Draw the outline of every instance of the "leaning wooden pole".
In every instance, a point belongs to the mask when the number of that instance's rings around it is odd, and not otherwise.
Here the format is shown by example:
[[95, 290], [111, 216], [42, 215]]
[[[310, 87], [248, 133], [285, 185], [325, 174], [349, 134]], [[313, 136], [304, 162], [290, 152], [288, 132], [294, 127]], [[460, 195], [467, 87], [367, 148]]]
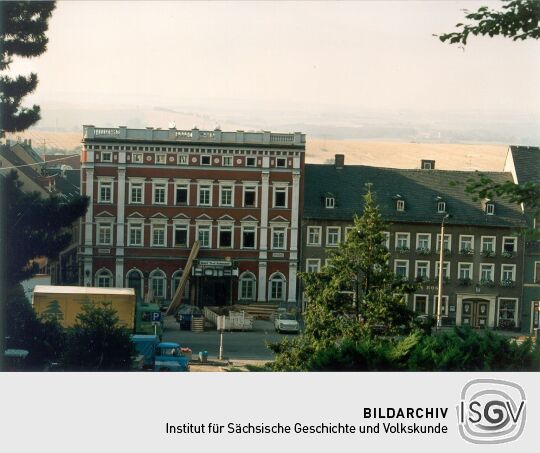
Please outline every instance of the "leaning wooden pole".
[[189, 277], [193, 263], [197, 256], [199, 251], [200, 245], [199, 241], [195, 241], [193, 247], [189, 256], [179, 284], [177, 288], [173, 298], [165, 314], [167, 316], [174, 314], [178, 308], [181, 303], [183, 293]]

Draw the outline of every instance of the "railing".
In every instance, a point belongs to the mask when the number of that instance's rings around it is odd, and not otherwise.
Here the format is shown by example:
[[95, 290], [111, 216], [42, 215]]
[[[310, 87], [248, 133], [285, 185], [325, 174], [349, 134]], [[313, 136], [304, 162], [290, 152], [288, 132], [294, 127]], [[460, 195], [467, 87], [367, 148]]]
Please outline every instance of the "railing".
[[116, 128], [94, 128], [94, 137], [103, 136], [112, 136], [116, 137], [120, 135], [120, 130]]
[[270, 139], [271, 142], [276, 143], [290, 143], [294, 142], [294, 134], [271, 134]]

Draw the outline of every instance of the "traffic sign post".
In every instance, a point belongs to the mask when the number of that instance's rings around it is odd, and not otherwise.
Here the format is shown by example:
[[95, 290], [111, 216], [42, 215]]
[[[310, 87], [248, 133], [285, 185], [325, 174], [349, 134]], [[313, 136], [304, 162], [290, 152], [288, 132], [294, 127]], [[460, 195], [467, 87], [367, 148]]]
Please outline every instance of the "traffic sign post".
[[217, 328], [220, 332], [220, 338], [219, 355], [218, 359], [223, 361], [223, 333], [225, 326], [225, 316], [222, 315], [217, 317]]

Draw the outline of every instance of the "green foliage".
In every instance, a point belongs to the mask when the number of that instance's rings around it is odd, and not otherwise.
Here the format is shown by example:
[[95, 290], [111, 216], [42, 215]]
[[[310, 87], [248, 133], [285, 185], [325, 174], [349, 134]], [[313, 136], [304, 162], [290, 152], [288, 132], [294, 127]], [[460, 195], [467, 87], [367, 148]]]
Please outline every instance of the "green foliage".
[[42, 371], [47, 364], [59, 361], [65, 342], [65, 335], [61, 326], [53, 320], [43, 322], [39, 320], [25, 296], [21, 286], [17, 285], [8, 295], [7, 299], [5, 315], [2, 319], [5, 321], [6, 348], [29, 350], [29, 354], [22, 364], [24, 370]]
[[[26, 58], [39, 56], [46, 51], [48, 40], [45, 34], [48, 28], [48, 22], [56, 5], [54, 1], [1, 1], [0, 6], [0, 71], [7, 71], [15, 56], [26, 57]], [[5, 74], [0, 75], [0, 130], [13, 132], [25, 130], [40, 120], [40, 106], [34, 105], [30, 108], [21, 107], [22, 99], [36, 89], [38, 81], [36, 73], [32, 73], [28, 76], [18, 76], [13, 78]]]
[[63, 357], [63, 368], [68, 371], [125, 371], [131, 368], [135, 354], [135, 347], [130, 338], [130, 329], [119, 325], [119, 318], [116, 311], [108, 304], [103, 303], [102, 306], [86, 305], [82, 307], [82, 311], [77, 317], [77, 322], [74, 327], [68, 329], [67, 341]]
[[506, 0], [502, 6], [502, 10], [492, 10], [485, 6], [480, 7], [476, 12], [469, 12], [465, 9], [466, 17], [472, 23], [468, 24], [457, 23], [456, 26], [461, 31], [444, 34], [438, 37], [443, 42], [466, 45], [470, 35], [477, 36], [490, 36], [488, 37], [500, 36], [513, 39], [515, 41], [529, 39], [540, 39], [540, 29], [539, 25], [540, 17], [540, 2], [537, 0]]
[[358, 340], [347, 339], [340, 343], [319, 351], [314, 351], [300, 367], [295, 368], [293, 363], [286, 369], [281, 369], [281, 363], [274, 363], [274, 369], [281, 371], [540, 371], [540, 350], [529, 340], [519, 344], [508, 338], [489, 331], [477, 332], [467, 328], [456, 328], [452, 331], [433, 335], [423, 335], [417, 331], [402, 338], [375, 337], [365, 336]]
[[67, 202], [59, 197], [54, 197], [41, 198], [38, 193], [24, 193], [21, 189], [22, 184], [19, 180], [16, 172], [12, 171], [7, 176], [5, 182], [7, 205], [7, 255], [9, 259], [7, 263], [7, 280], [8, 286], [13, 286], [22, 281], [33, 276], [37, 270], [37, 265], [29, 265], [30, 260], [42, 256], [55, 259], [59, 252], [68, 246], [72, 240], [71, 225], [86, 212], [89, 202], [88, 198], [77, 196]]

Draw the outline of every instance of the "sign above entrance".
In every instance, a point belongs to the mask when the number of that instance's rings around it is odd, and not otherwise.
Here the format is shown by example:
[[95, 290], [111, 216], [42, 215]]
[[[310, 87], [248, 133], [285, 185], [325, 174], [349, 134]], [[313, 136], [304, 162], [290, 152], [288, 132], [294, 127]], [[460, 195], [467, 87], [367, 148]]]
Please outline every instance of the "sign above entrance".
[[231, 261], [221, 260], [206, 260], [200, 259], [199, 261], [198, 259], [197, 267], [229, 267], [233, 266]]

